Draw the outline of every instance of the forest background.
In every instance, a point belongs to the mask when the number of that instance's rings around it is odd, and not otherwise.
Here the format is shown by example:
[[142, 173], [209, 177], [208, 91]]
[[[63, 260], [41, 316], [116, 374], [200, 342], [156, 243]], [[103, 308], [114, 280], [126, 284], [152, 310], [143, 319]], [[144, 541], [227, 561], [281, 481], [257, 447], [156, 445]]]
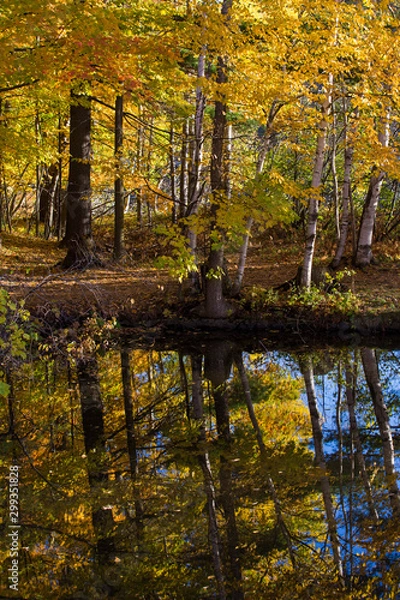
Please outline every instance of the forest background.
[[[399, 7], [389, 2], [287, 1], [283, 2], [195, 1], [56, 1], [51, 3], [12, 0], [0, 12], [0, 216], [3, 287], [29, 297], [32, 306], [54, 302], [54, 296], [85, 311], [87, 306], [150, 310], [153, 303], [163, 304], [164, 317], [169, 315], [167, 288], [176, 299], [177, 287], [170, 284], [170, 275], [180, 282], [180, 298], [203, 299], [199, 315], [223, 319], [244, 306], [255, 311], [280, 302], [288, 278], [298, 285], [290, 286], [291, 302], [352, 312], [367, 303], [396, 309], [398, 288], [399, 164]], [[338, 267], [364, 268], [364, 272], [344, 270], [350, 293], [341, 291], [328, 298], [314, 291], [313, 281], [330, 289]], [[332, 270], [312, 269], [316, 259]], [[352, 292], [372, 289], [360, 300]], [[91, 265], [91, 275], [77, 275]], [[250, 276], [243, 278], [249, 260]], [[381, 266], [375, 265], [377, 247]]]

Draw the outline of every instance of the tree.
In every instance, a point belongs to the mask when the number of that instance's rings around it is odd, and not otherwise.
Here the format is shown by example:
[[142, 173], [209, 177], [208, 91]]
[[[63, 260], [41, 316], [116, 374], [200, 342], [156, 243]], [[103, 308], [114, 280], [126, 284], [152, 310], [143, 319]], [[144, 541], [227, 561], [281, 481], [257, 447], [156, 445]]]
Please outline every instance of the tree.
[[321, 425], [321, 418], [318, 409], [315, 389], [312, 359], [310, 357], [306, 357], [300, 361], [300, 366], [304, 379], [310, 413], [313, 435], [315, 456], [316, 464], [320, 471], [321, 475], [320, 480], [328, 526], [328, 531], [331, 543], [335, 566], [340, 583], [344, 588], [344, 574], [340, 543], [331, 490], [326, 464], [323, 446], [323, 435]]
[[363, 348], [361, 352], [362, 361], [365, 375], [372, 399], [377, 422], [382, 440], [384, 463], [389, 493], [390, 502], [392, 507], [393, 514], [397, 516], [400, 512], [400, 491], [397, 483], [397, 479], [394, 462], [394, 451], [393, 438], [390, 426], [388, 412], [384, 401], [378, 368], [378, 363], [375, 351], [370, 348]]
[[[356, 253], [354, 260], [356, 266], [360, 267], [364, 267], [373, 262], [372, 247], [372, 241], [375, 223], [377, 206], [379, 201], [380, 193], [385, 174], [384, 172], [375, 168], [370, 180], [367, 194], [364, 203], [359, 230]], [[388, 112], [385, 118], [381, 121], [378, 136], [379, 141], [383, 148], [387, 148], [389, 144], [390, 122], [390, 112]]]
[[[225, 232], [218, 225], [217, 218], [218, 210], [221, 204], [222, 196], [227, 192], [226, 187], [225, 172], [226, 168], [225, 159], [225, 145], [227, 122], [227, 105], [222, 92], [222, 99], [215, 100], [215, 111], [213, 123], [213, 129], [210, 170], [211, 201], [210, 238], [211, 245], [205, 269], [205, 316], [211, 318], [223, 318], [227, 316], [228, 310], [224, 295], [223, 284], [223, 275], [225, 274], [224, 257]], [[217, 86], [223, 86], [227, 81], [227, 57], [217, 56], [217, 73], [216, 80]], [[232, 5], [232, 0], [222, 0], [221, 13], [226, 24]]]
[[116, 99], [115, 110], [115, 148], [116, 168], [117, 172], [114, 184], [114, 201], [115, 205], [114, 228], [114, 247], [113, 252], [114, 258], [118, 260], [122, 258], [125, 252], [124, 245], [124, 199], [124, 189], [121, 171], [121, 156], [123, 140], [123, 96], [119, 95]]
[[67, 216], [64, 242], [67, 247], [67, 254], [63, 262], [63, 268], [87, 266], [96, 261], [94, 251], [94, 244], [92, 234], [92, 219], [90, 179], [91, 167], [91, 101], [88, 94], [79, 94], [72, 92], [71, 97], [70, 120], [70, 153], [69, 172], [66, 203]]

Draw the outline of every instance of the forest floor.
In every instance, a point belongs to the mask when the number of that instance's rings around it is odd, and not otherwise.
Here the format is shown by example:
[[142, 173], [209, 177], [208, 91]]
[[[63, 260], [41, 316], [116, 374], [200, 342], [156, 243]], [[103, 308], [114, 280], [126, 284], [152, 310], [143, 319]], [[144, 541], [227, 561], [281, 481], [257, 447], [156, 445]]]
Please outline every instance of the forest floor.
[[[58, 264], [65, 255], [65, 250], [59, 248], [56, 240], [46, 240], [23, 234], [1, 233], [0, 285], [7, 289], [13, 298], [22, 299], [32, 315], [51, 326], [62, 326], [95, 312], [103, 318], [116, 318], [129, 325], [177, 318], [194, 319], [197, 300], [183, 292], [179, 283], [171, 278], [167, 270], [155, 267], [155, 260], [163, 251], [156, 237], [147, 230], [129, 230], [126, 235], [128, 254], [124, 261], [118, 264], [112, 260], [112, 246], [106, 228], [98, 231], [98, 253], [104, 265], [81, 270], [63, 271]], [[318, 329], [318, 320], [324, 326], [358, 320], [372, 330], [400, 332], [400, 243], [381, 244], [374, 247], [378, 264], [344, 275], [342, 282], [353, 294], [350, 298], [343, 295], [317, 297], [297, 302], [289, 291], [276, 292], [277, 287], [294, 278], [302, 258], [302, 245], [284, 236], [273, 239], [269, 236], [255, 238], [250, 248], [244, 282], [242, 299], [234, 302], [235, 319], [258, 321], [299, 323], [299, 319], [307, 321]], [[327, 266], [332, 255], [331, 249], [320, 249], [317, 261]], [[232, 253], [227, 259], [233, 271], [236, 256]]]

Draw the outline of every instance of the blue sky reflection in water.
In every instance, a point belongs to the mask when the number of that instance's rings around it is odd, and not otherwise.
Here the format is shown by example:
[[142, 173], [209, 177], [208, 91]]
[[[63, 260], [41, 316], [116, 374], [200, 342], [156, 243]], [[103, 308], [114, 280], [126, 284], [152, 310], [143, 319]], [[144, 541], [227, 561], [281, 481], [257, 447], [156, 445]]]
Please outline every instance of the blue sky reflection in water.
[[[11, 376], [13, 393], [0, 408], [4, 432], [0, 440], [4, 474], [11, 460], [21, 464], [20, 512], [21, 516], [20, 585], [22, 597], [53, 598], [151, 598], [174, 599], [249, 598], [277, 599], [316, 598], [399, 598], [399, 494], [390, 460], [398, 466], [399, 410], [398, 351], [328, 350], [308, 353], [272, 351], [259, 345], [245, 352], [237, 341], [221, 340], [175, 350], [126, 347], [105, 352], [41, 357]], [[377, 367], [384, 401], [388, 408], [387, 421], [378, 427], [375, 410], [363, 368], [367, 358]], [[315, 387], [316, 403], [323, 420], [312, 421], [304, 381], [311, 376]], [[357, 431], [351, 429], [347, 392], [350, 369], [353, 374], [352, 390]], [[5, 502], [1, 514], [3, 528], [9, 525]], [[0, 557], [5, 568], [10, 561], [6, 546]], [[380, 433], [386, 426], [385, 443]]]

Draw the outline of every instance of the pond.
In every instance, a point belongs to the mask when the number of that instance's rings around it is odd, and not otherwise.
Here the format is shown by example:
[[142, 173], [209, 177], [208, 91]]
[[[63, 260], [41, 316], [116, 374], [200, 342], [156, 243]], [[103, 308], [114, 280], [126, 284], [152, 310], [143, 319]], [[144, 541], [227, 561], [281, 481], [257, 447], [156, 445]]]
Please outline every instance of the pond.
[[124, 599], [213, 600], [268, 599], [400, 598], [400, 494], [397, 474], [399, 454], [400, 350], [365, 347], [283, 350], [269, 347], [267, 341], [192, 337], [177, 344], [142, 343], [125, 338], [119, 347], [97, 348], [92, 340], [71, 344], [56, 354], [43, 347], [40, 355], [15, 372], [7, 371], [6, 380], [11, 393], [1, 403], [2, 534], [2, 598]]

